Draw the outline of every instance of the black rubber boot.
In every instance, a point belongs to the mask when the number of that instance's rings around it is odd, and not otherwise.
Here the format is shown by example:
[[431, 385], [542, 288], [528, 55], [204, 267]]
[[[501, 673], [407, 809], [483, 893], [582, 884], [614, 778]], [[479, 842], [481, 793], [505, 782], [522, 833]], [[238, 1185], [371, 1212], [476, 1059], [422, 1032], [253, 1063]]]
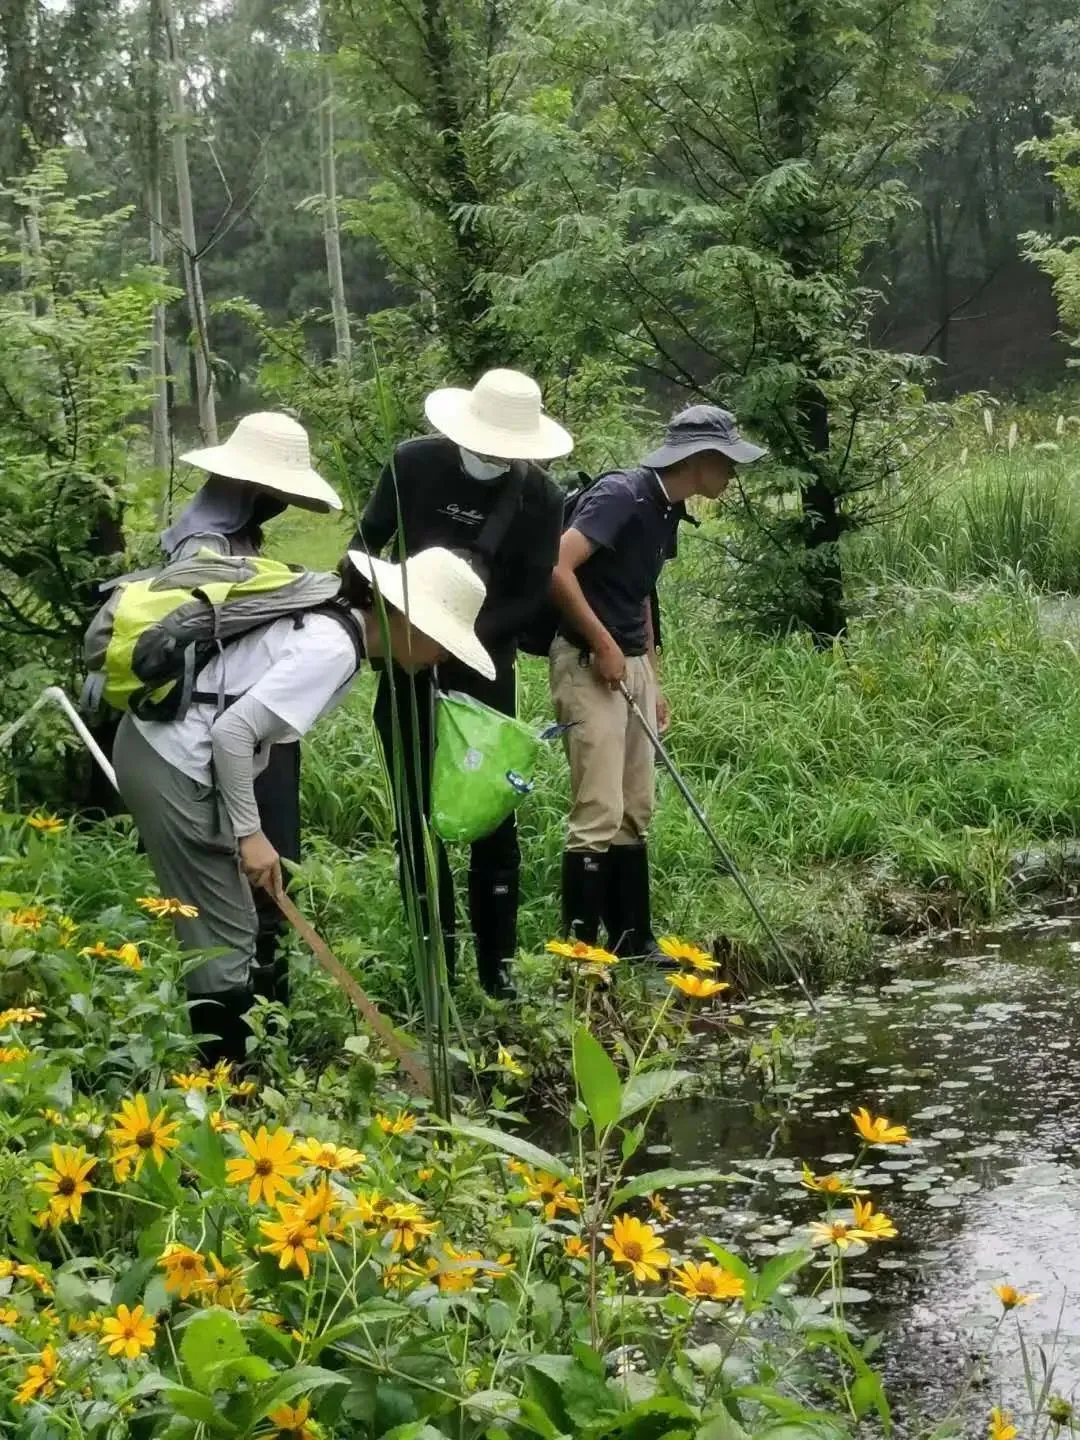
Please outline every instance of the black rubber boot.
[[249, 988], [227, 990], [210, 994], [189, 994], [189, 1015], [193, 1034], [209, 1037], [199, 1043], [198, 1049], [202, 1064], [208, 1069], [223, 1060], [242, 1067], [246, 1059], [246, 1041], [251, 1032], [244, 1018], [253, 1003], [253, 991]]
[[607, 880], [608, 854], [603, 852], [569, 850], [564, 852], [562, 867], [562, 927], [564, 936], [595, 946], [598, 936]]
[[517, 950], [517, 918], [519, 898], [519, 872], [515, 869], [500, 872], [470, 870], [468, 894], [470, 919], [474, 936], [479, 982], [488, 995], [498, 999], [513, 999], [516, 993], [511, 979], [511, 963]]
[[651, 921], [650, 884], [647, 845], [613, 846], [608, 853], [607, 883], [603, 905], [603, 919], [609, 948], [621, 958], [661, 960]]
[[272, 930], [261, 930], [256, 939], [254, 963], [251, 974], [253, 995], [287, 1006], [290, 998], [290, 983], [288, 959], [283, 950], [281, 931], [279, 927]]

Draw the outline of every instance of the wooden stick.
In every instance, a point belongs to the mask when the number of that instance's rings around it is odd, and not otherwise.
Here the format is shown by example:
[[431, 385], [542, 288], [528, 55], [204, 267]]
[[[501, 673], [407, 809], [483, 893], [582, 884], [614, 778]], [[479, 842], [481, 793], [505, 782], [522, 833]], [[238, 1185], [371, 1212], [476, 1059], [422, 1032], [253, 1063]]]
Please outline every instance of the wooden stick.
[[433, 1096], [431, 1078], [427, 1069], [417, 1058], [414, 1051], [398, 1037], [393, 1028], [345, 967], [300, 912], [288, 895], [284, 893], [274, 897], [279, 908], [310, 949], [320, 964], [342, 988], [351, 1002], [392, 1053], [422, 1095], [429, 1099]]

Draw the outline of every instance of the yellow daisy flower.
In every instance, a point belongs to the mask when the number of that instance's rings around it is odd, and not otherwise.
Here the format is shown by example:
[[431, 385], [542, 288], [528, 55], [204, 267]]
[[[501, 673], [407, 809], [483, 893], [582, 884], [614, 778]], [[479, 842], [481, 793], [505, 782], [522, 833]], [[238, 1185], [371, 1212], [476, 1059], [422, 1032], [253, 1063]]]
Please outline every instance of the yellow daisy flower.
[[511, 1053], [499, 1044], [496, 1063], [497, 1067], [517, 1077], [523, 1077], [525, 1073], [524, 1069]]
[[276, 1427], [275, 1440], [319, 1440], [318, 1428], [310, 1421], [310, 1400], [305, 1398], [296, 1406], [283, 1405], [272, 1411], [268, 1417], [272, 1425]]
[[846, 1249], [850, 1244], [874, 1238], [861, 1232], [853, 1225], [842, 1220], [813, 1222], [810, 1226], [810, 1241], [813, 1246], [833, 1245], [840, 1250]]
[[42, 812], [27, 816], [27, 824], [37, 832], [47, 835], [54, 835], [63, 831], [66, 827], [66, 822], [54, 815]]
[[670, 1222], [673, 1218], [670, 1210], [659, 1193], [649, 1195], [648, 1200], [650, 1211], [657, 1216], [662, 1223]]
[[661, 952], [670, 959], [691, 965], [694, 969], [702, 971], [713, 971], [719, 967], [707, 952], [694, 945], [672, 936], [658, 938], [657, 945]]
[[5, 1029], [13, 1025], [26, 1025], [34, 1023], [45, 1018], [45, 1012], [35, 1007], [11, 1007], [0, 1012], [0, 1029]]
[[361, 1152], [349, 1147], [309, 1137], [297, 1143], [297, 1153], [305, 1164], [331, 1173], [335, 1172], [347, 1174], [365, 1164], [366, 1156]]
[[165, 1287], [167, 1291], [177, 1293], [181, 1299], [186, 1299], [203, 1285], [207, 1279], [206, 1261], [202, 1253], [185, 1244], [172, 1243], [167, 1246], [158, 1259], [158, 1264], [165, 1272]]
[[211, 1083], [210, 1076], [204, 1072], [173, 1073], [170, 1080], [175, 1087], [185, 1092], [192, 1091], [205, 1091], [209, 1089]]
[[570, 1259], [588, 1260], [589, 1256], [589, 1246], [580, 1236], [572, 1235], [564, 1239], [564, 1251]]
[[708, 999], [730, 988], [729, 983], [711, 980], [695, 973], [689, 974], [680, 973], [667, 976], [667, 982], [686, 996], [695, 999]]
[[994, 1407], [991, 1412], [988, 1430], [989, 1440], [1015, 1440], [1018, 1435], [1018, 1429], [1012, 1422], [1012, 1415], [998, 1407]]
[[34, 1184], [48, 1196], [46, 1214], [52, 1217], [51, 1223], [57, 1226], [68, 1217], [77, 1224], [81, 1218], [82, 1199], [92, 1188], [87, 1179], [97, 1162], [80, 1147], [52, 1145], [51, 1150], [52, 1168], [38, 1162], [38, 1178]]
[[213, 1272], [199, 1286], [204, 1305], [218, 1306], [235, 1311], [246, 1310], [250, 1302], [244, 1279], [245, 1273], [241, 1265], [226, 1267], [216, 1254], [211, 1253], [209, 1257]]
[[745, 1284], [743, 1280], [724, 1269], [709, 1262], [698, 1264], [687, 1262], [673, 1271], [672, 1284], [683, 1292], [690, 1299], [718, 1301], [740, 1299], [745, 1293]]
[[3, 920], [15, 928], [38, 931], [46, 921], [48, 912], [45, 906], [31, 906], [18, 908], [4, 915]]
[[994, 1285], [994, 1290], [1005, 1310], [1009, 1311], [1018, 1307], [1029, 1305], [1039, 1297], [1037, 1293], [1021, 1293], [1014, 1287], [1008, 1284]]
[[872, 1201], [862, 1201], [856, 1198], [853, 1203], [854, 1225], [863, 1237], [874, 1240], [896, 1239], [898, 1233], [892, 1219], [883, 1213], [875, 1211]]
[[132, 942], [126, 942], [112, 952], [112, 957], [128, 968], [136, 972], [141, 971], [144, 967], [144, 963], [137, 946]]
[[22, 1385], [16, 1393], [15, 1398], [20, 1405], [27, 1405], [31, 1400], [48, 1398], [61, 1383], [59, 1379], [59, 1354], [53, 1345], [46, 1345], [35, 1362], [30, 1365]]
[[29, 1058], [30, 1052], [25, 1046], [0, 1046], [0, 1064], [17, 1064]]
[[639, 1282], [659, 1280], [661, 1270], [668, 1268], [670, 1256], [663, 1250], [663, 1243], [650, 1226], [629, 1215], [623, 1214], [614, 1217], [611, 1236], [603, 1236], [603, 1243], [609, 1249], [616, 1264], [628, 1265]]
[[93, 945], [83, 947], [79, 953], [82, 958], [113, 958], [114, 951], [102, 940], [98, 940]]
[[846, 1196], [864, 1193], [856, 1190], [841, 1176], [834, 1173], [822, 1176], [816, 1176], [804, 1162], [802, 1166], [802, 1175], [801, 1184], [810, 1191], [831, 1196]]
[[279, 1191], [290, 1196], [296, 1193], [289, 1180], [300, 1173], [302, 1166], [290, 1131], [279, 1129], [272, 1134], [261, 1125], [255, 1137], [245, 1130], [240, 1132], [240, 1141], [247, 1155], [227, 1161], [227, 1177], [230, 1184], [249, 1182], [248, 1203], [255, 1206], [261, 1198], [270, 1207], [274, 1206]]
[[146, 1313], [142, 1304], [132, 1309], [121, 1303], [113, 1316], [105, 1317], [101, 1323], [100, 1342], [112, 1356], [122, 1356], [129, 1360], [135, 1360], [154, 1345], [157, 1325], [156, 1317]]
[[565, 1182], [545, 1172], [532, 1173], [528, 1172], [524, 1176], [529, 1202], [542, 1204], [545, 1216], [549, 1220], [555, 1220], [562, 1209], [573, 1215], [580, 1214], [581, 1208], [580, 1200], [569, 1192]]
[[174, 918], [196, 918], [199, 913], [198, 908], [174, 898], [148, 897], [137, 897], [136, 904], [157, 919]]
[[435, 1222], [427, 1221], [417, 1205], [410, 1203], [394, 1203], [385, 1207], [380, 1218], [392, 1251], [411, 1252], [421, 1239], [432, 1234], [437, 1227]]
[[851, 1115], [860, 1136], [869, 1144], [894, 1144], [901, 1145], [909, 1143], [911, 1138], [906, 1128], [899, 1125], [895, 1125], [885, 1117], [872, 1117], [866, 1107], [862, 1107]]
[[378, 1112], [374, 1117], [375, 1123], [382, 1132], [387, 1135], [401, 1135], [409, 1133], [415, 1129], [417, 1122], [417, 1117], [409, 1112], [400, 1111], [395, 1115], [391, 1117]]
[[320, 1235], [317, 1225], [304, 1213], [303, 1207], [283, 1204], [278, 1207], [279, 1220], [260, 1222], [260, 1229], [270, 1243], [259, 1247], [263, 1252], [277, 1256], [280, 1270], [296, 1267], [307, 1280], [310, 1274], [310, 1254], [325, 1249], [325, 1242]]
[[133, 1098], [123, 1101], [119, 1111], [113, 1114], [114, 1127], [109, 1134], [115, 1150], [115, 1160], [134, 1160], [134, 1176], [138, 1177], [148, 1155], [152, 1157], [159, 1168], [164, 1164], [167, 1151], [176, 1147], [179, 1142], [173, 1133], [179, 1128], [179, 1121], [167, 1121], [164, 1107], [151, 1117], [145, 1095], [137, 1094]]

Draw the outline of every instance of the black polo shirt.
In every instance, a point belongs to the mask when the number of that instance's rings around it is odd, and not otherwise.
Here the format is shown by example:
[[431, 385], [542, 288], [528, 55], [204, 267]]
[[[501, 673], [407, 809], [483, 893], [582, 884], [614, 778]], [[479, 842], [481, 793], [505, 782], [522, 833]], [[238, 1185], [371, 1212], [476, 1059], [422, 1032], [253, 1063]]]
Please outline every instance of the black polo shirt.
[[[352, 544], [377, 554], [390, 545], [397, 560], [434, 545], [465, 553], [472, 549], [497, 501], [505, 480], [479, 481], [465, 473], [457, 446], [443, 436], [430, 436], [407, 440], [396, 448], [392, 465], [386, 466], [365, 510]], [[562, 492], [541, 467], [531, 461], [526, 468], [520, 504], [489, 568], [486, 597], [474, 628], [500, 668], [512, 662], [518, 636], [547, 601], [552, 571], [557, 558], [563, 518]], [[404, 556], [397, 554], [399, 517], [404, 541]]]
[[[670, 503], [656, 471], [641, 467], [602, 476], [585, 494], [575, 510], [570, 524], [597, 547], [576, 573], [586, 600], [627, 656], [639, 656], [646, 652], [646, 607], [665, 561], [676, 554], [678, 525], [687, 515], [684, 503]], [[572, 640], [580, 639], [564, 627], [562, 633]]]

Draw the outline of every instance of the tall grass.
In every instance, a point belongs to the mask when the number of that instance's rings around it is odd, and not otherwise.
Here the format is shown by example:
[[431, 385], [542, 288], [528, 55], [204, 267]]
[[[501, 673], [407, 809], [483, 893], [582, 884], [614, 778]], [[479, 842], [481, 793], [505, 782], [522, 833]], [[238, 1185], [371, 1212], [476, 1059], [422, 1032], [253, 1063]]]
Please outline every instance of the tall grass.
[[959, 588], [975, 581], [1012, 574], [1024, 576], [1037, 589], [1050, 592], [1080, 592], [1080, 446], [1066, 434], [1060, 440], [1032, 441], [1013, 435], [1013, 442], [966, 450], [931, 479], [913, 481], [899, 502], [897, 515], [890, 523], [866, 533], [853, 546], [849, 561], [856, 577], [872, 581], [894, 580]]

